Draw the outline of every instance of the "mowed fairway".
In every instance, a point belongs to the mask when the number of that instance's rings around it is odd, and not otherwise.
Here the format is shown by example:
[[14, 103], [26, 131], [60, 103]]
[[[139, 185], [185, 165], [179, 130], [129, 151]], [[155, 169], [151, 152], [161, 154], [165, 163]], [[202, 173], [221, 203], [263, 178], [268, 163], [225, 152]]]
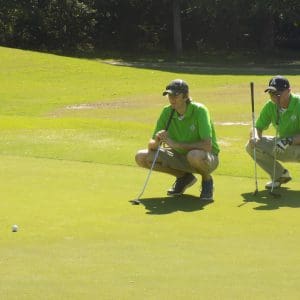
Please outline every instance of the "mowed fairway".
[[[300, 261], [300, 173], [298, 164], [286, 164], [294, 178], [286, 190], [281, 188], [282, 198], [273, 199], [262, 189], [268, 178], [259, 170], [259, 195], [252, 197], [255, 186], [253, 177], [254, 165], [244, 152], [251, 121], [249, 82], [254, 80], [257, 112], [265, 100], [263, 90], [270, 76], [282, 71], [275, 69], [254, 75], [255, 71], [230, 69], [212, 75], [200, 68], [192, 71], [179, 68], [175, 70], [113, 66], [100, 61], [70, 58], [5, 48], [0, 48], [0, 115], [0, 212], [0, 299], [286, 299], [299, 299]], [[215, 175], [215, 202], [199, 203], [199, 184], [190, 188], [184, 197], [168, 198], [164, 194], [173, 182], [173, 178], [153, 172], [140, 206], [133, 206], [128, 202], [138, 196], [148, 172], [135, 166], [134, 157], [136, 150], [145, 147], [153, 129], [155, 120], [166, 100], [160, 95], [166, 83], [179, 76], [190, 83], [192, 98], [208, 105], [214, 120], [221, 148], [221, 164]], [[300, 77], [286, 71], [295, 91], [300, 91]], [[12, 224], [18, 224], [20, 229], [15, 233], [10, 232]]]

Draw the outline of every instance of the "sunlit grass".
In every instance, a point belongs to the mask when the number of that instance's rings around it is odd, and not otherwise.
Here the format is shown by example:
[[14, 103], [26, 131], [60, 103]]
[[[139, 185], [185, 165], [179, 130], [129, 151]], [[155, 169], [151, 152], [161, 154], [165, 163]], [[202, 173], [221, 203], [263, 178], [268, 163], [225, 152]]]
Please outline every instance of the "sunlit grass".
[[[78, 59], [0, 47], [0, 188], [1, 192], [0, 245], [0, 299], [7, 299], [255, 299], [299, 299], [297, 260], [299, 256], [299, 182], [300, 172], [297, 164], [285, 164], [293, 175], [293, 181], [287, 185], [291, 189], [281, 189], [282, 198], [272, 199], [263, 189], [267, 177], [263, 170], [258, 170], [259, 195], [254, 198], [254, 165], [244, 150], [251, 124], [250, 81], [255, 82], [255, 100], [257, 113], [266, 99], [263, 91], [270, 77], [269, 73], [257, 76], [254, 72], [239, 72], [234, 67], [215, 74], [209, 73], [200, 68], [190, 72], [179, 67], [175, 70], [116, 66], [97, 60]], [[168, 102], [161, 94], [166, 84], [174, 78], [184, 78], [190, 85], [192, 98], [207, 105], [214, 121], [221, 150], [219, 167], [214, 174], [215, 184], [215, 203], [206, 204], [199, 202], [199, 181], [181, 198], [166, 198], [165, 193], [174, 181], [170, 176], [153, 172], [140, 206], [132, 206], [127, 202], [137, 196], [145, 181], [147, 171], [136, 166], [133, 156], [138, 149], [146, 147], [161, 109]], [[295, 90], [300, 90], [300, 76], [289, 76]], [[11, 233], [11, 224], [19, 224], [19, 233]]]

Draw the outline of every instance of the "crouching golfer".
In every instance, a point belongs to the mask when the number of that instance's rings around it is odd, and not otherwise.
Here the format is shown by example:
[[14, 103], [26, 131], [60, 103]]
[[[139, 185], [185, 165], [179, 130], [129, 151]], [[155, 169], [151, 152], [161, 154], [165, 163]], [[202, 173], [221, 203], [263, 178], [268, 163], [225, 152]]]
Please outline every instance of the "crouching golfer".
[[[161, 146], [158, 156], [153, 169], [160, 172], [164, 172], [172, 175], [176, 177], [175, 183], [166, 193], [170, 196], [175, 196], [183, 194], [186, 189], [194, 184], [197, 180], [193, 173], [199, 173], [202, 177], [202, 187], [200, 197], [201, 200], [213, 200], [213, 179], [211, 174], [217, 167], [219, 162], [218, 159], [219, 147], [217, 143], [214, 127], [208, 109], [202, 104], [193, 102], [189, 95], [189, 89], [187, 83], [179, 78], [171, 82], [163, 93], [163, 97], [167, 95], [170, 105], [164, 107], [158, 120], [153, 135], [148, 144], [148, 149], [138, 151], [135, 158], [138, 165], [145, 168], [150, 168], [152, 164], [155, 154], [159, 146]], [[169, 124], [168, 130], [165, 130], [173, 109], [174, 111]]]
[[[270, 98], [264, 105], [256, 122], [254, 130], [250, 135], [250, 139], [246, 147], [247, 152], [254, 158], [254, 143], [255, 147], [256, 159], [257, 163], [263, 170], [267, 172], [271, 179], [264, 187], [268, 189], [277, 188], [291, 180], [291, 177], [288, 170], [283, 167], [279, 161], [286, 162], [300, 162], [300, 96], [291, 93], [290, 82], [285, 78], [279, 75], [274, 77], [269, 81], [269, 85], [264, 92], [268, 92]], [[263, 136], [262, 132], [267, 129], [271, 123], [276, 128], [276, 136]]]

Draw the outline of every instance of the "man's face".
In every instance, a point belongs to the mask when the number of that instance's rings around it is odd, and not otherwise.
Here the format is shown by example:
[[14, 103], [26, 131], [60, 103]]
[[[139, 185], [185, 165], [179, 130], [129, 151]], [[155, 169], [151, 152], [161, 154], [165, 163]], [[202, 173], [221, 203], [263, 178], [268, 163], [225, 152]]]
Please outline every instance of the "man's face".
[[173, 109], [180, 109], [184, 104], [185, 106], [186, 100], [186, 98], [184, 94], [180, 93], [181, 94], [175, 95], [168, 94], [168, 98], [171, 105]]
[[174, 110], [180, 111], [184, 106], [185, 108], [186, 103], [186, 99], [187, 99], [186, 95], [183, 94], [173, 95], [168, 94], [168, 98], [171, 105]]
[[280, 105], [282, 101], [284, 101], [289, 97], [290, 89], [285, 89], [287, 90], [279, 91], [270, 91], [268, 92], [270, 96], [270, 99], [275, 103]]

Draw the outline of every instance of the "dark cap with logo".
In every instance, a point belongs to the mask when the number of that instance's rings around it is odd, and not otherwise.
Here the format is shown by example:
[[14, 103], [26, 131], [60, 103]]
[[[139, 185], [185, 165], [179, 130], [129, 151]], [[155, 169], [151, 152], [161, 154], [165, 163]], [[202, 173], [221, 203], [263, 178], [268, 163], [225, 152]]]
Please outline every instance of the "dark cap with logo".
[[290, 88], [290, 86], [289, 82], [285, 77], [278, 75], [274, 77], [269, 81], [269, 85], [265, 91], [266, 92], [273, 91], [280, 92], [289, 88]]
[[178, 95], [182, 93], [182, 94], [186, 94], [189, 92], [189, 88], [187, 83], [184, 81], [180, 79], [175, 79], [166, 86], [166, 90], [163, 92], [163, 96], [166, 96], [167, 94], [172, 95]]

